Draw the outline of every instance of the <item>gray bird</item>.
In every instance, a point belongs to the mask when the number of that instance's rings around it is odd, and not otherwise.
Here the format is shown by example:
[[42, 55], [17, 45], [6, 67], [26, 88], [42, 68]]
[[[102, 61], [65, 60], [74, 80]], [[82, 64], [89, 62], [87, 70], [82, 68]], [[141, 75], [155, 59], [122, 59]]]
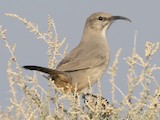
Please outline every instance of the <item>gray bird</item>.
[[119, 16], [112, 16], [111, 14], [100, 12], [97, 13], [95, 13], [88, 17], [88, 18], [85, 25], [83, 34], [80, 42], [78, 46], [72, 50], [69, 54], [65, 56], [55, 69], [45, 68], [46, 67], [32, 66], [23, 66], [23, 68], [31, 70], [34, 70], [49, 74], [49, 76], [54, 82], [57, 87], [63, 88], [64, 92], [74, 92], [75, 90], [75, 86], [78, 93], [86, 93], [89, 86], [89, 80], [92, 86], [99, 79], [100, 79], [106, 69], [108, 65], [110, 56], [109, 47], [108, 42], [107, 44], [106, 32], [114, 20], [123, 19], [121, 20], [126, 20], [131, 22], [131, 20], [125, 17]]

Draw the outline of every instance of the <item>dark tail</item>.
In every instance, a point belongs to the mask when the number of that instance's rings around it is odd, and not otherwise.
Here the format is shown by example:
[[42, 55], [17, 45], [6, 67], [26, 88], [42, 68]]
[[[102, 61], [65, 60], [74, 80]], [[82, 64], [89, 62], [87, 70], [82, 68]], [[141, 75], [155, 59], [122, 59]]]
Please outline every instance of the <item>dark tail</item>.
[[60, 81], [56, 83], [56, 82], [54, 83], [62, 87], [66, 87], [65, 86], [66, 83], [70, 83], [71, 85], [71, 79], [70, 74], [67, 73], [63, 71], [60, 71], [48, 68], [37, 66], [23, 66], [24, 69], [33, 70], [34, 70], [42, 72], [49, 74], [53, 81], [54, 80], [60, 80]]
[[64, 72], [56, 70], [55, 70], [48, 68], [37, 66], [23, 66], [22, 68], [30, 70], [34, 70], [46, 73], [51, 75], [54, 74], [63, 74]]

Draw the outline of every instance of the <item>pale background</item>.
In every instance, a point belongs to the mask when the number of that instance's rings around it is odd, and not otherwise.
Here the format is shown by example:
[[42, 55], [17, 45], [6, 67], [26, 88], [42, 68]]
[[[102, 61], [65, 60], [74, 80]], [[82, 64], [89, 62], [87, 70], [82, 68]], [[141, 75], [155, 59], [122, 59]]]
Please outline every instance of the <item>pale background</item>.
[[[22, 66], [30, 64], [34, 65], [47, 66], [47, 46], [41, 40], [37, 40], [34, 34], [29, 32], [28, 31], [21, 22], [15, 19], [5, 16], [5, 13], [14, 13], [26, 18], [34, 23], [38, 24], [41, 31], [45, 32], [47, 29], [47, 20], [48, 14], [54, 19], [59, 37], [59, 41], [66, 37], [69, 47], [68, 51], [75, 47], [79, 42], [81, 38], [82, 33], [86, 19], [92, 13], [101, 11], [110, 13], [114, 15], [119, 15], [124, 16], [130, 18], [133, 22], [131, 23], [123, 21], [118, 21], [113, 24], [110, 28], [107, 34], [109, 42], [111, 54], [110, 67], [116, 53], [119, 48], [123, 48], [123, 50], [119, 62], [118, 76], [116, 78], [116, 84], [125, 94], [127, 91], [127, 79], [126, 75], [128, 67], [123, 58], [124, 58], [130, 55], [133, 47], [133, 42], [135, 30], [139, 31], [138, 32], [137, 41], [137, 50], [140, 55], [144, 56], [144, 47], [145, 41], [149, 41], [156, 42], [160, 40], [160, 6], [160, 1], [158, 0], [151, 1], [143, 0], [136, 0], [132, 1], [126, 0], [102, 0], [101, 2], [96, 0], [88, 1], [80, 0], [82, 1], [69, 0], [71, 1], [61, 0], [26, 0], [28, 1], [20, 0], [11, 0], [13, 1], [5, 0], [0, 0], [0, 25], [7, 29], [7, 40], [12, 46], [15, 42], [17, 46], [15, 54], [16, 54], [18, 63]], [[9, 103], [9, 84], [7, 78], [7, 63], [10, 55], [7, 49], [6, 49], [2, 40], [0, 40], [0, 104], [4, 109]], [[102, 80], [102, 92], [104, 97], [111, 101], [111, 86], [108, 81], [109, 79], [107, 73], [105, 73]], [[160, 66], [159, 62], [160, 58], [159, 54], [156, 54], [154, 61], [156, 64]], [[116, 99], [120, 101], [123, 97], [116, 91]], [[28, 71], [23, 73], [32, 75], [33, 73]], [[151, 90], [156, 86], [151, 85]]]

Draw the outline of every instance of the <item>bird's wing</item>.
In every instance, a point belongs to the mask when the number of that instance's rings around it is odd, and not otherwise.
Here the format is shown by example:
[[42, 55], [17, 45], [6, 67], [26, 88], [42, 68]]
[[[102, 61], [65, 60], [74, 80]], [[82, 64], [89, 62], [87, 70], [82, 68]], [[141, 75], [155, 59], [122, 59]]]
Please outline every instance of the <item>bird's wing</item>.
[[87, 52], [84, 51], [83, 53], [81, 49], [81, 52], [72, 52], [67, 56], [58, 64], [57, 69], [63, 71], [74, 71], [83, 69], [92, 68], [100, 65], [106, 62], [107, 59], [106, 54], [101, 54], [105, 51], [102, 52], [101, 50], [96, 50], [98, 49]]

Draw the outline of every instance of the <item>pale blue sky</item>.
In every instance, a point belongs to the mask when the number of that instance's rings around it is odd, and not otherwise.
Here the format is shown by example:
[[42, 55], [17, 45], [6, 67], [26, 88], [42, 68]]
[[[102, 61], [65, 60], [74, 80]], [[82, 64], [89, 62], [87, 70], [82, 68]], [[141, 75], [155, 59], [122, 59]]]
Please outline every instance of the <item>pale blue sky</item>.
[[[69, 44], [69, 51], [77, 45], [80, 41], [84, 25], [87, 17], [91, 14], [95, 12], [108, 12], [114, 15], [119, 15], [124, 16], [129, 18], [134, 22], [130, 23], [122, 21], [116, 21], [110, 28], [107, 34], [108, 39], [110, 47], [111, 55], [110, 66], [114, 58], [116, 52], [119, 48], [123, 48], [123, 50], [120, 59], [118, 75], [116, 83], [119, 88], [126, 94], [127, 83], [127, 79], [126, 75], [128, 66], [126, 64], [122, 59], [130, 55], [133, 47], [134, 33], [136, 29], [138, 31], [137, 42], [137, 50], [139, 51], [140, 55], [144, 55], [144, 47], [145, 41], [150, 41], [155, 42], [160, 40], [160, 13], [159, 15], [160, 7], [159, 8], [160, 2], [159, 0], [150, 1], [144, 0], [136, 0], [132, 1], [126, 0], [115, 0], [109, 1], [103, 0], [100, 2], [96, 0], [88, 1], [83, 0], [79, 1], [72, 0], [68, 1], [64, 0], [26, 0], [28, 1], [20, 0], [14, 0], [10, 1], [8, 0], [4, 0], [0, 2], [0, 24], [7, 29], [7, 39], [10, 44], [16, 43], [17, 45], [15, 54], [20, 65], [24, 65], [33, 64], [43, 66], [47, 66], [47, 48], [45, 44], [41, 41], [36, 39], [35, 35], [27, 31], [22, 23], [15, 19], [5, 16], [5, 13], [14, 13], [26, 18], [34, 23], [38, 24], [41, 31], [46, 31], [47, 25], [47, 16], [50, 15], [54, 19], [59, 37], [59, 40], [62, 40], [65, 36], [68, 40], [65, 42]], [[4, 43], [0, 40], [0, 105], [4, 107], [8, 104], [9, 100], [9, 87], [8, 83], [6, 70], [7, 66], [7, 62], [9, 58], [8, 50], [4, 47]], [[111, 86], [108, 81], [108, 77], [106, 73], [103, 77], [102, 82], [103, 96], [110, 100], [111, 100], [111, 93], [110, 95]], [[155, 62], [159, 65], [158, 60], [159, 62], [160, 58], [157, 54]], [[31, 72], [27, 71], [26, 74], [32, 74]], [[116, 98], [121, 99], [121, 95]]]

